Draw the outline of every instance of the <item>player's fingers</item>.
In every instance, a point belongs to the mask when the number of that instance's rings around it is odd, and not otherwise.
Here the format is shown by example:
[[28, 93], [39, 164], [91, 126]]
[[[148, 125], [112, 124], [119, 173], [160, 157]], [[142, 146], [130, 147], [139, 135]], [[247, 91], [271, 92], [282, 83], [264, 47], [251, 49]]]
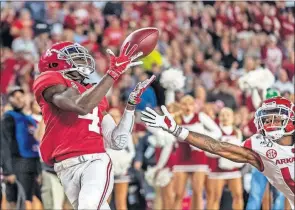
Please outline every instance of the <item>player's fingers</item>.
[[151, 114], [155, 116], [155, 117], [159, 115], [152, 109], [148, 107], [146, 107], [146, 111]]
[[133, 54], [138, 47], [138, 45], [136, 44], [132, 46], [132, 47], [126, 55], [126, 56], [133, 55]]
[[167, 109], [163, 104], [161, 107], [161, 109], [164, 115], [169, 116], [170, 116], [170, 114]]
[[115, 56], [115, 55], [111, 49], [107, 49], [106, 52], [111, 56]]
[[129, 64], [128, 63], [128, 68], [135, 66], [141, 65], [144, 63], [141, 61], [137, 61], [139, 62], [133, 62]]
[[155, 120], [149, 118], [143, 117], [141, 117], [141, 119], [142, 121], [154, 124], [155, 122]]
[[158, 127], [156, 128], [160, 127], [158, 124], [145, 123], [146, 126], [151, 127]]
[[141, 111], [141, 114], [146, 116], [152, 119], [153, 119], [157, 118], [153, 115], [147, 112], [143, 111]]
[[132, 62], [134, 60], [135, 60], [144, 54], [142, 53], [144, 52], [138, 52], [138, 53], [134, 55], [130, 58]]
[[130, 42], [127, 42], [124, 46], [122, 51], [120, 55], [126, 55], [127, 53], [127, 51], [130, 45]]
[[148, 79], [146, 79], [143, 83], [143, 87], [146, 88], [148, 86], [155, 80], [156, 76], [154, 75], [152, 75], [152, 77]]
[[142, 82], [139, 82], [136, 86], [133, 91], [136, 91], [141, 88], [141, 86]]

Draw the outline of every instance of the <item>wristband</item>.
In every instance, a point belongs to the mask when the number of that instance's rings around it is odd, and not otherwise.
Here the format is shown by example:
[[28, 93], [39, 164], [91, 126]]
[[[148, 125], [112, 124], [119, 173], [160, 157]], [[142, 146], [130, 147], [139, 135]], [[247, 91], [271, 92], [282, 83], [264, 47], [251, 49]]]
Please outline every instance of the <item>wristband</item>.
[[107, 74], [111, 76], [114, 80], [117, 80], [120, 76], [121, 75], [116, 72], [110, 69], [107, 71]]
[[180, 139], [178, 140], [184, 141], [185, 141], [185, 140], [189, 134], [189, 131], [185, 128], [178, 126], [177, 125], [178, 129], [177, 127], [175, 134], [174, 135]]

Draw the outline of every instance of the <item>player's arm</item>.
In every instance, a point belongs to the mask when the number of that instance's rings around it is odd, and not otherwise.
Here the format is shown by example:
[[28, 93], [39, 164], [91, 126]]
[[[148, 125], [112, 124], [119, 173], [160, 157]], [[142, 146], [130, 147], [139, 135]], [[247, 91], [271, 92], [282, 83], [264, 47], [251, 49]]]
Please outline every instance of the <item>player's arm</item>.
[[95, 85], [91, 88], [86, 91], [81, 95], [75, 88], [69, 87], [62, 83], [50, 84], [42, 91], [42, 95], [46, 101], [53, 104], [61, 109], [61, 110], [75, 112], [80, 115], [85, 115], [93, 110], [99, 103], [107, 93], [116, 80], [130, 67], [142, 64], [142, 61], [134, 62], [133, 61], [143, 54], [140, 52], [135, 55], [133, 55], [138, 45], [135, 45], [129, 49], [129, 43], [126, 43], [123, 50], [117, 58], [112, 51], [108, 49], [107, 51], [110, 56], [110, 65], [109, 69], [106, 74], [99, 83]]
[[186, 129], [177, 125], [173, 118], [167, 110], [165, 106], [161, 106], [162, 110], [164, 114], [163, 116], [159, 115], [153, 109], [148, 108], [141, 113], [145, 116], [141, 118], [148, 126], [156, 127], [160, 127], [165, 130], [172, 134], [181, 140], [185, 141], [190, 144], [203, 150], [220, 156], [231, 160], [235, 162], [245, 163], [249, 163], [256, 167], [256, 168], [260, 169], [260, 165], [255, 153], [249, 149], [238, 146], [225, 142], [218, 141], [206, 135], [194, 132], [190, 132]]
[[142, 94], [147, 88], [154, 80], [156, 76], [152, 76], [151, 78], [137, 84], [136, 88], [132, 91], [129, 97], [125, 110], [121, 119], [117, 126], [116, 125], [113, 118], [108, 114], [105, 115], [102, 121], [102, 125], [103, 135], [107, 145], [111, 148], [117, 150], [119, 150], [124, 149], [129, 138], [131, 138], [131, 133], [133, 128], [134, 122], [134, 115], [135, 109], [137, 104], [139, 104], [141, 100], [140, 98]]
[[48, 88], [43, 91], [43, 96], [46, 101], [53, 104], [62, 110], [67, 111], [74, 112], [80, 115], [85, 115], [92, 111], [96, 107], [106, 94], [114, 82], [113, 78], [106, 74], [101, 81], [88, 90], [81, 94], [74, 88], [70, 87], [60, 84], [52, 86]]
[[[203, 150], [220, 156], [228, 159], [235, 162], [244, 163], [249, 163], [258, 168], [260, 168], [259, 162], [256, 157], [256, 154], [252, 151], [246, 148], [229, 143], [216, 140], [208, 136], [198, 133], [194, 132], [182, 131], [184, 132], [188, 132], [188, 134], [184, 141], [199, 148]], [[183, 128], [178, 128], [181, 129], [185, 129]]]

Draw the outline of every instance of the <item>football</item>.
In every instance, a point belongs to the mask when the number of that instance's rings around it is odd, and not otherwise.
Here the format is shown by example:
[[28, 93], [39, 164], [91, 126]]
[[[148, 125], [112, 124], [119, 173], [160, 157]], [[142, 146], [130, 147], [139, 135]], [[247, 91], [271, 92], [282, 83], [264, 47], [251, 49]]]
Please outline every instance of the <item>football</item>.
[[142, 52], [144, 54], [140, 57], [144, 57], [150, 54], [154, 49], [155, 48], [158, 41], [159, 35], [159, 30], [156, 28], [150, 27], [146, 27], [148, 28], [142, 28], [135, 31], [130, 34], [124, 41], [120, 50], [121, 53], [123, 49], [123, 46], [128, 42], [130, 42], [130, 45], [127, 51], [127, 52], [136, 44], [139, 46], [133, 54], [134, 55], [138, 53], [138, 52]]

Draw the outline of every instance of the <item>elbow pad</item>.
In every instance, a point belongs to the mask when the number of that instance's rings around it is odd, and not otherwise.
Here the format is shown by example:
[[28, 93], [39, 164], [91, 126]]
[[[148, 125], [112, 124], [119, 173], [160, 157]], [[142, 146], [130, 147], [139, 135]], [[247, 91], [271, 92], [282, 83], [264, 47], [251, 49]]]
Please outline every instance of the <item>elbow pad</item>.
[[124, 113], [118, 125], [114, 130], [112, 133], [112, 141], [115, 148], [113, 149], [120, 150], [125, 148], [129, 138], [131, 137], [131, 133], [133, 128], [134, 122], [134, 111], [130, 111], [125, 109]]
[[102, 130], [105, 146], [107, 148], [109, 148], [115, 150], [121, 150], [125, 148], [128, 140], [130, 137], [130, 133], [128, 132], [120, 131], [122, 130], [118, 129], [119, 125], [117, 126], [114, 120], [111, 116], [112, 115], [106, 114], [108, 115], [105, 115], [102, 121]]
[[127, 143], [131, 137], [131, 132], [133, 128], [134, 120], [134, 111], [125, 110], [121, 120], [118, 125], [116, 125], [113, 118], [108, 114], [104, 116], [102, 123], [103, 136], [105, 140], [106, 147], [110, 148], [114, 150], [121, 150], [125, 148], [127, 144]]

